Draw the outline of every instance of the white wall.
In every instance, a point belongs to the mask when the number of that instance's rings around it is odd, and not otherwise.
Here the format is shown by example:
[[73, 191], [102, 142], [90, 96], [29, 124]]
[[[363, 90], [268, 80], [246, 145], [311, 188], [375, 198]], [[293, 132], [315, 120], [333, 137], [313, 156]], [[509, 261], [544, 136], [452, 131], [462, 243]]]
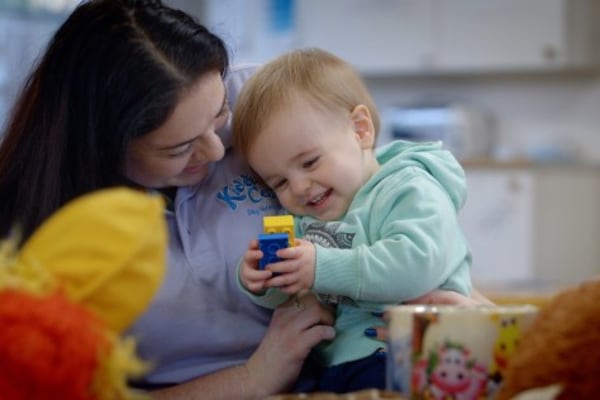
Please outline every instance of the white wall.
[[502, 153], [530, 152], [544, 146], [558, 146], [567, 151], [577, 151], [587, 161], [600, 162], [600, 73], [594, 74], [541, 73], [524, 75], [443, 76], [437, 77], [375, 77], [367, 78], [367, 82], [372, 91], [378, 105], [382, 109], [392, 105], [401, 105], [425, 102], [458, 102], [476, 105], [492, 112], [497, 122], [498, 144]]
[[[568, 152], [577, 152], [586, 161], [600, 162], [600, 71], [596, 73], [550, 73], [546, 72], [523, 74], [485, 75], [395, 76], [367, 77], [367, 82], [373, 93], [377, 103], [382, 110], [391, 105], [402, 105], [426, 102], [453, 102], [470, 103], [488, 110], [495, 116], [496, 122], [498, 153], [507, 156], [532, 151], [544, 146], [556, 147]], [[13, 15], [0, 15], [0, 121], [28, 68], [49, 35], [60, 21], [38, 18], [17, 18]], [[264, 10], [260, 12], [268, 4], [266, 0], [257, 0], [252, 6], [241, 0], [225, 0], [201, 2], [190, 0], [164, 0], [169, 4], [189, 11], [211, 26], [229, 42], [233, 51], [233, 61], [243, 61], [248, 52], [252, 54], [260, 53], [257, 42], [264, 42], [263, 35], [254, 34], [254, 41], [247, 39], [255, 31], [262, 31], [258, 23], [269, 18]], [[273, 50], [278, 44], [272, 41], [261, 46]]]

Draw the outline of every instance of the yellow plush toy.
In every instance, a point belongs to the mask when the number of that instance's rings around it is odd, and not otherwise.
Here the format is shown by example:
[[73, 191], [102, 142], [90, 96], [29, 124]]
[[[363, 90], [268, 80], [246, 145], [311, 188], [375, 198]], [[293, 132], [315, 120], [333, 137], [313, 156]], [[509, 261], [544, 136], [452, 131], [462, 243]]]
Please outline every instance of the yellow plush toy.
[[149, 303], [163, 278], [165, 268], [166, 230], [163, 214], [164, 205], [161, 197], [123, 188], [98, 191], [72, 201], [48, 219], [18, 251], [11, 241], [0, 244], [0, 366], [0, 391], [2, 399], [73, 399], [77, 400], [106, 399], [124, 399], [144, 397], [127, 386], [127, 380], [146, 371], [149, 366], [136, 356], [133, 338], [125, 339], [120, 336]]

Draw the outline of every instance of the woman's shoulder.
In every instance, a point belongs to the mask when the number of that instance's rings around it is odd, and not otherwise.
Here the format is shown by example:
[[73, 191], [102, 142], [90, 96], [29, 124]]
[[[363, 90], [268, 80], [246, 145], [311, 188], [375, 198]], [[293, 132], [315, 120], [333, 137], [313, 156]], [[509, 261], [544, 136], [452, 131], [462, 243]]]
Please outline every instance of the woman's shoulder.
[[241, 64], [230, 67], [227, 73], [224, 80], [227, 90], [228, 94], [228, 98], [230, 105], [234, 103], [240, 90], [243, 85], [251, 75], [255, 73], [260, 66], [259, 64]]
[[[233, 110], [237, 97], [244, 84], [248, 79], [261, 65], [256, 64], [241, 64], [230, 67], [224, 79], [224, 83], [226, 90], [230, 109]], [[224, 128], [222, 128], [219, 133], [225, 147], [227, 148], [231, 147], [232, 142], [231, 133], [231, 120], [229, 120]]]

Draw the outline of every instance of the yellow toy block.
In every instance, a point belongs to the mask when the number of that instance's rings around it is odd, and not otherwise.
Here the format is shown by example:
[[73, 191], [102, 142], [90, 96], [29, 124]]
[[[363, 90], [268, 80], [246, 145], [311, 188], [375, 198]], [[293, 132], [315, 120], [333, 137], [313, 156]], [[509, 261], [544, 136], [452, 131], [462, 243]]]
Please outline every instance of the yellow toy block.
[[289, 247], [293, 247], [295, 238], [294, 229], [294, 220], [292, 215], [278, 215], [276, 216], [267, 216], [263, 217], [263, 230], [265, 234], [278, 233], [288, 233], [288, 239]]

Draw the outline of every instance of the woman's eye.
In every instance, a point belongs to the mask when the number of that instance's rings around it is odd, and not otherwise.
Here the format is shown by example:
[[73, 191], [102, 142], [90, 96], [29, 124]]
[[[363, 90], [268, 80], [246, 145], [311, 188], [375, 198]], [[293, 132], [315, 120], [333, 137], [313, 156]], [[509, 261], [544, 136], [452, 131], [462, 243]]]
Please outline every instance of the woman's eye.
[[277, 181], [277, 182], [271, 186], [272, 190], [277, 191], [277, 190], [281, 190], [284, 187], [287, 182], [287, 180], [286, 180]]
[[182, 149], [172, 153], [168, 154], [168, 157], [171, 158], [175, 158], [188, 154], [192, 147], [191, 143], [183, 147], [182, 148]]

